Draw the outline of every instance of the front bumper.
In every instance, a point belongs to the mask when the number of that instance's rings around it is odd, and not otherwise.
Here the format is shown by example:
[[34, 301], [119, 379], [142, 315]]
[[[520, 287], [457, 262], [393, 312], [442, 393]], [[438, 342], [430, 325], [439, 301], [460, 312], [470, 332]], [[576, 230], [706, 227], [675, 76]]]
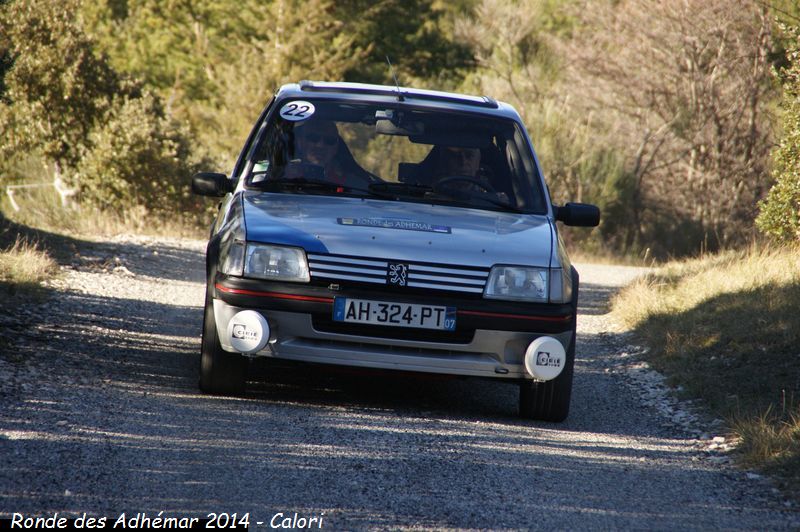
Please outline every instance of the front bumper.
[[[366, 325], [355, 327], [332, 328], [328, 318], [332, 312], [333, 295], [316, 290], [293, 293], [268, 290], [256, 290], [237, 281], [216, 283], [213, 304], [217, 331], [225, 332], [233, 315], [242, 310], [255, 310], [267, 319], [270, 329], [270, 338], [266, 347], [253, 355], [327, 364], [468, 376], [513, 379], [531, 379], [524, 366], [524, 355], [529, 343], [544, 334], [557, 338], [567, 350], [573, 340], [575, 312], [569, 305], [559, 306], [553, 315], [522, 315], [518, 306], [512, 306], [513, 313], [501, 314], [494, 305], [487, 311], [476, 310], [487, 306], [480, 301], [457, 303], [459, 333], [448, 338], [447, 334], [436, 335], [437, 331], [424, 331]], [[222, 348], [227, 351], [236, 352], [224, 333], [219, 335]], [[386, 299], [387, 294], [370, 294], [371, 299]], [[336, 296], [361, 297], [365, 294], [340, 294]]]

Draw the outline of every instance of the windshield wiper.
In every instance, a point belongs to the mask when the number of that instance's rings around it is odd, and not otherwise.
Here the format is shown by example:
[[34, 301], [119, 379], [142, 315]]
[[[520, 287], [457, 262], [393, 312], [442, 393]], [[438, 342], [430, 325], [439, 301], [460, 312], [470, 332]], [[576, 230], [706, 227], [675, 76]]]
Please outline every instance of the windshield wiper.
[[397, 196], [403, 194], [415, 196], [422, 196], [432, 189], [422, 185], [409, 185], [398, 183], [381, 182], [368, 184], [369, 189], [340, 184], [324, 180], [299, 177], [300, 178], [280, 178], [270, 179], [259, 183], [258, 188], [268, 191], [288, 189], [301, 192], [305, 190], [332, 192], [360, 193], [384, 199], [397, 199]]
[[310, 179], [299, 177], [301, 178], [282, 178], [270, 179], [259, 183], [259, 188], [269, 191], [276, 189], [290, 189], [299, 191], [308, 190], [312, 190], [330, 192], [361, 192], [369, 194], [369, 190], [319, 179]]
[[383, 182], [379, 183], [371, 183], [369, 186], [369, 191], [376, 194], [392, 196], [397, 196], [401, 195], [415, 197], [423, 197], [434, 189], [427, 185], [407, 183]]
[[[285, 178], [269, 179], [258, 184], [258, 188], [268, 191], [278, 189], [284, 190], [289, 189], [299, 191], [310, 190], [328, 192], [362, 193], [386, 199], [394, 199], [400, 196], [431, 199], [433, 188], [427, 185], [408, 183], [382, 182], [369, 184], [367, 189], [334, 183], [329, 181], [317, 179], [310, 179], [302, 178]], [[486, 195], [469, 194], [469, 200], [478, 200], [486, 202], [512, 212], [524, 214], [525, 212], [514, 205], [493, 197]], [[460, 202], [464, 200], [457, 195], [452, 197]]]

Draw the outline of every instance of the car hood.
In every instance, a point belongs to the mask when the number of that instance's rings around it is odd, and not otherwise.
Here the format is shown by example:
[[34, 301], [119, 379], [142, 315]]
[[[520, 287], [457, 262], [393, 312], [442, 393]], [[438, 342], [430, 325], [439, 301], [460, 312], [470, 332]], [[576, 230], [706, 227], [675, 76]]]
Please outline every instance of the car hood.
[[254, 192], [244, 192], [243, 201], [247, 240], [303, 247], [305, 251], [375, 258], [489, 267], [495, 264], [517, 264], [549, 267], [553, 238], [552, 229], [546, 216], [491, 211], [421, 203], [342, 197]]

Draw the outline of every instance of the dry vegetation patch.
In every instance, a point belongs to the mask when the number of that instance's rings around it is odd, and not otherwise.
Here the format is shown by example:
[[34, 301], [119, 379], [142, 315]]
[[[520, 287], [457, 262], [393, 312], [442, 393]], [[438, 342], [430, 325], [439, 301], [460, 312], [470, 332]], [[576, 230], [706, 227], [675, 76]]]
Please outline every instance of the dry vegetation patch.
[[58, 271], [57, 264], [37, 243], [18, 237], [12, 246], [4, 250], [0, 250], [0, 283], [9, 287], [32, 287], [37, 286], [43, 281], [49, 278]]
[[58, 272], [58, 264], [69, 264], [78, 251], [81, 245], [89, 243], [100, 237], [124, 234], [201, 238], [207, 234], [206, 228], [191, 224], [178, 212], [174, 218], [153, 215], [142, 207], [135, 207], [117, 212], [103, 212], [86, 208], [64, 207], [54, 197], [51, 190], [22, 195], [16, 200], [20, 210], [15, 212], [0, 199], [0, 292], [5, 298], [20, 293], [26, 297], [37, 291], [42, 282]]
[[88, 206], [80, 207], [76, 205], [63, 207], [50, 188], [17, 195], [16, 202], [21, 209], [15, 213], [4, 199], [0, 199], [0, 211], [17, 225], [64, 235], [100, 237], [124, 234], [200, 238], [207, 236], [207, 228], [204, 224], [212, 219], [215, 211], [211, 204], [207, 205], [203, 224], [199, 224], [184, 212], [176, 211], [173, 216], [152, 213], [142, 206], [133, 206], [124, 209], [103, 211]]
[[618, 320], [634, 331], [640, 341], [648, 347], [647, 360], [686, 395], [703, 399], [714, 413], [728, 420], [729, 427], [741, 439], [740, 456], [745, 464], [767, 469], [788, 480], [793, 488], [800, 488], [800, 311], [800, 248], [795, 246], [776, 249], [752, 249], [745, 251], [733, 251], [686, 261], [670, 263], [626, 288], [613, 301], [613, 311]]
[[18, 305], [22, 303], [42, 298], [41, 283], [58, 273], [58, 266], [55, 260], [35, 242], [17, 234], [11, 246], [3, 242], [8, 235], [3, 232], [2, 218], [0, 220], [0, 299], [3, 303], [3, 313], [0, 322], [0, 356], [4, 356], [8, 348], [10, 335], [9, 325], [13, 320], [13, 316]]

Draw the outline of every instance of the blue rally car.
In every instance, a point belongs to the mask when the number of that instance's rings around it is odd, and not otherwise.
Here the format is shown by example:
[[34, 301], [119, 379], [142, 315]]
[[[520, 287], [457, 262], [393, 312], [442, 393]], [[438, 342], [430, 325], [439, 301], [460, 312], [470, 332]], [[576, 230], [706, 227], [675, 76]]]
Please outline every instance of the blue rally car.
[[490, 98], [398, 87], [305, 81], [283, 86], [269, 102], [249, 136], [230, 176], [214, 173], [196, 174], [191, 185], [196, 194], [223, 197], [207, 249], [207, 286], [201, 360], [200, 388], [212, 394], [236, 394], [244, 389], [248, 357], [268, 357], [318, 363], [500, 379], [519, 386], [519, 413], [526, 418], [561, 422], [568, 414], [572, 387], [579, 275], [570, 263], [556, 225], [597, 226], [600, 214], [596, 206], [581, 204], [552, 205], [530, 139], [516, 110]]

